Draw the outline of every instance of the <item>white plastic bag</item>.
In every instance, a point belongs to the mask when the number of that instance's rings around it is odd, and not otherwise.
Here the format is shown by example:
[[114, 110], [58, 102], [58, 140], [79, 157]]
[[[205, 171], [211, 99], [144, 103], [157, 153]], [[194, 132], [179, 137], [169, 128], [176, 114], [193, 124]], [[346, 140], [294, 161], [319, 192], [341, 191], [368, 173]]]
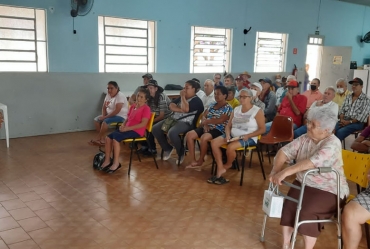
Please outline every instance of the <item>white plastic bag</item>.
[[270, 183], [269, 188], [269, 189], [264, 191], [263, 205], [262, 210], [270, 217], [277, 218], [281, 218], [282, 209], [284, 200], [284, 197], [278, 195], [278, 186], [276, 186]]

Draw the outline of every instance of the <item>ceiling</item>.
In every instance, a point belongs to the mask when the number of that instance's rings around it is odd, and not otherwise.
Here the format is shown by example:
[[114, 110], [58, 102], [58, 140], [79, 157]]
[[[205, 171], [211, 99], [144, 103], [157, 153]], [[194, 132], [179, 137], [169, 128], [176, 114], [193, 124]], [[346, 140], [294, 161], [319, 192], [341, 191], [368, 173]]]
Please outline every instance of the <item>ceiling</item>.
[[356, 4], [368, 6], [370, 6], [370, 0], [339, 0], [339, 1], [351, 3]]

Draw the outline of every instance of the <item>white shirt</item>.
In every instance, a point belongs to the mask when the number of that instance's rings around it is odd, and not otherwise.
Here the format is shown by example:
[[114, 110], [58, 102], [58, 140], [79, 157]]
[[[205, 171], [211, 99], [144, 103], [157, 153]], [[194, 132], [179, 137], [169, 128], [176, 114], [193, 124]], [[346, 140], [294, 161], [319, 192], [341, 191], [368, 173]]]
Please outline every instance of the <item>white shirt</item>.
[[204, 107], [204, 109], [205, 109], [209, 107], [211, 103], [215, 102], [214, 93], [214, 92], [213, 90], [211, 94], [207, 96], [206, 93], [201, 99], [203, 103]]
[[[310, 108], [309, 109], [309, 110], [317, 108], [328, 108], [334, 113], [336, 114], [334, 115], [338, 115], [339, 109], [338, 105], [335, 102], [331, 101], [327, 103], [320, 106], [318, 106], [315, 104], [319, 101], [315, 101], [316, 102], [313, 102]], [[322, 100], [318, 100], [320, 101]]]
[[125, 118], [123, 119], [127, 119], [128, 109], [128, 104], [126, 96], [121, 92], [120, 91], [112, 98], [108, 93], [106, 96], [104, 100], [104, 106], [106, 109], [108, 115], [112, 113], [116, 108], [116, 104], [121, 103], [123, 103], [123, 105], [119, 113], [116, 114], [116, 116], [119, 116]]
[[203, 90], [199, 90], [196, 94], [200, 99], [204, 98], [202, 97], [206, 95], [204, 91]]

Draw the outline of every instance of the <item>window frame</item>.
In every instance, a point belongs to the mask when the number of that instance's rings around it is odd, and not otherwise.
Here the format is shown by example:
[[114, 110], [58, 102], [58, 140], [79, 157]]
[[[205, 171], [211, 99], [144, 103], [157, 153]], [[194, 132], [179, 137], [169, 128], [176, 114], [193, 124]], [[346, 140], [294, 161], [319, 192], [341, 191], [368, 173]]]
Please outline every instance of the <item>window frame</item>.
[[[286, 63], [287, 51], [289, 34], [287, 33], [271, 32], [261, 31], [257, 31], [256, 34], [255, 56], [254, 59], [254, 71], [255, 73], [259, 73], [272, 72], [272, 73], [279, 72], [284, 72], [286, 67]], [[267, 40], [265, 41], [272, 40], [281, 41], [281, 46], [279, 47], [271, 47], [274, 48], [278, 48], [282, 51], [281, 52], [280, 54], [272, 54], [272, 56], [280, 56], [279, 60], [280, 62], [277, 70], [266, 70], [266, 68], [273, 68], [275, 67], [262, 66], [258, 66], [258, 62], [259, 62], [258, 58], [260, 54], [259, 53], [260, 44], [260, 40]], [[261, 39], [260, 34], [272, 34], [281, 35], [281, 39], [275, 38], [262, 38]], [[270, 55], [266, 55], [267, 58]]]
[[315, 45], [324, 46], [325, 38], [325, 36], [321, 35], [315, 35], [311, 34], [309, 35], [308, 36], [308, 45]]
[[[231, 71], [231, 63], [232, 45], [233, 29], [229, 28], [221, 27], [217, 27], [201, 26], [191, 25], [190, 48], [190, 62], [189, 73], [220, 73], [227, 72]], [[217, 69], [208, 71], [204, 70], [196, 70], [195, 62], [196, 62], [195, 58], [197, 52], [195, 52], [197, 48], [196, 47], [196, 34], [200, 34], [198, 37], [212, 38], [216, 39], [223, 35], [216, 35], [215, 33], [213, 38], [212, 34], [202, 33], [196, 33], [196, 28], [205, 29], [224, 30], [224, 34], [225, 38], [224, 39], [225, 43], [224, 45], [223, 59], [223, 63], [221, 67], [223, 68], [221, 71]], [[217, 66], [208, 66], [211, 69]], [[211, 37], [207, 37], [208, 34]], [[207, 67], [207, 65], [203, 67], [207, 68]], [[214, 60], [214, 62], [218, 60]], [[217, 46], [217, 44], [214, 45]], [[208, 52], [211, 53], [213, 52]], [[208, 56], [211, 57], [213, 56]]]
[[[99, 73], [147, 73], [155, 73], [156, 69], [157, 37], [157, 22], [152, 20], [134, 19], [130, 18], [98, 15], [98, 36], [99, 58]], [[117, 35], [107, 34], [107, 28], [127, 30], [146, 30], [146, 36], [144, 37], [125, 35]], [[135, 45], [131, 44], [131, 45], [114, 44], [111, 42], [107, 41], [107, 38], [129, 39], [137, 39], [146, 40], [146, 46]], [[106, 18], [111, 19], [118, 19], [122, 22], [127, 21], [135, 21], [146, 22], [146, 28], [135, 27], [131, 26], [120, 25], [106, 24]], [[127, 54], [123, 53], [117, 53], [107, 52], [107, 47], [111, 48], [112, 47], [122, 48], [127, 50], [130, 48], [145, 48], [146, 54], [134, 53]], [[145, 57], [145, 63], [107, 62], [108, 57], [112, 58], [115, 57], [124, 59], [124, 57]], [[106, 67], [110, 65], [118, 65], [123, 67], [128, 66], [146, 66], [146, 70], [110, 70]], [[102, 25], [100, 22], [102, 19]]]
[[[12, 31], [29, 32], [33, 32], [34, 39], [7, 37], [6, 33], [4, 37], [0, 37], [0, 41], [9, 41], [9, 46], [14, 45], [18, 42], [28, 42], [28, 44], [34, 44], [34, 49], [20, 49], [4, 48], [0, 48], [0, 52], [8, 53], [18, 53], [19, 56], [22, 53], [27, 53], [30, 57], [30, 53], [34, 53], [34, 59], [31, 60], [24, 57], [24, 59], [8, 59], [0, 58], [0, 64], [6, 63], [10, 65], [13, 63], [15, 70], [8, 70], [2, 69], [0, 65], [0, 72], [49, 72], [48, 47], [47, 18], [47, 13], [46, 9], [7, 5], [0, 4], [0, 7], [11, 8], [16, 12], [16, 9], [20, 9], [33, 11], [33, 17], [28, 17], [16, 15], [1, 15], [0, 13], [0, 18], [5, 19], [14, 20], [15, 22], [21, 20], [29, 21], [33, 21], [33, 28], [8, 27], [5, 23], [2, 27], [0, 24], [0, 30], [9, 30], [10, 35]], [[31, 64], [35, 64], [35, 70], [24, 70], [24, 65], [28, 63]], [[41, 62], [40, 63], [41, 59], [39, 58], [44, 52], [45, 61]], [[16, 65], [16, 63], [24, 64], [22, 65]], [[45, 30], [40, 30], [42, 27]], [[15, 42], [12, 45], [11, 42]], [[41, 24], [41, 27], [38, 26]], [[43, 22], [41, 22], [43, 18]]]

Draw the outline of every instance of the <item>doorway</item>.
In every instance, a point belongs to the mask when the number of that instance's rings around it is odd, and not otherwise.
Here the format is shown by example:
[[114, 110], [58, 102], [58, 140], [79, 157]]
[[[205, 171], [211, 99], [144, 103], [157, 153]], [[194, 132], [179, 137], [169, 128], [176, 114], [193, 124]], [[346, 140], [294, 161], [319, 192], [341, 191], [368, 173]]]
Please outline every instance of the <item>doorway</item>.
[[304, 90], [308, 90], [309, 88], [309, 83], [312, 79], [317, 78], [322, 78], [320, 77], [321, 71], [320, 73], [321, 64], [322, 50], [322, 46], [309, 44], [307, 46], [306, 67], [304, 85]]

